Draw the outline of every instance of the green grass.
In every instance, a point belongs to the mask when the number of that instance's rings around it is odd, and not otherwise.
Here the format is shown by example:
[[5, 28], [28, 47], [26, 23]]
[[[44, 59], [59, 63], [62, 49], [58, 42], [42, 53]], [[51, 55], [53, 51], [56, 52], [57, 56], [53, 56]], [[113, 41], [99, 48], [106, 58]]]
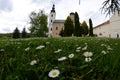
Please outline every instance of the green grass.
[[[30, 39], [6, 40], [1, 40], [0, 43], [0, 62], [1, 60], [0, 67], [0, 80], [120, 80], [120, 72], [119, 74], [120, 66], [120, 39], [99, 38], [32, 38], [34, 39]], [[49, 72], [53, 69], [58, 69], [60, 72], [59, 76], [55, 78], [54, 79], [48, 76]], [[88, 51], [93, 53], [93, 57], [92, 55], [91, 57], [92, 60], [90, 62], [86, 62], [83, 53]], [[40, 50], [36, 50], [36, 47], [40, 46], [41, 45], [46, 46]], [[59, 60], [57, 59], [63, 57], [67, 57], [67, 59], [62, 61], [57, 61]], [[30, 65], [31, 61], [33, 61], [34, 60], [38, 61], [37, 62], [37, 63], [33, 65]], [[74, 58], [68, 58], [69, 54], [74, 54]], [[76, 52], [77, 47], [81, 47], [80, 52]], [[82, 48], [86, 46], [87, 43], [87, 47], [88, 46], [86, 50], [82, 50]], [[55, 53], [58, 49], [61, 49], [62, 51]], [[29, 51], [25, 51], [26, 48], [29, 48]], [[104, 50], [105, 54], [101, 52]]]

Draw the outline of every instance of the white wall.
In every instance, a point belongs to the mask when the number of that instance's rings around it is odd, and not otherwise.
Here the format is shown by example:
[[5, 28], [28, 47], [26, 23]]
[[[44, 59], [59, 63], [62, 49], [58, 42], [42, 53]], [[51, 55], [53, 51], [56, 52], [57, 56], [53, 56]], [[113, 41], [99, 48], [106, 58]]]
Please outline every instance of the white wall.
[[94, 34], [97, 34], [97, 37], [110, 37], [110, 24], [108, 23], [105, 24], [98, 27], [94, 28], [94, 32], [93, 30]]
[[111, 34], [112, 39], [113, 38], [117, 38], [117, 34], [118, 35], [120, 39], [120, 14], [119, 14], [116, 12], [110, 19], [110, 28], [111, 32], [110, 30]]

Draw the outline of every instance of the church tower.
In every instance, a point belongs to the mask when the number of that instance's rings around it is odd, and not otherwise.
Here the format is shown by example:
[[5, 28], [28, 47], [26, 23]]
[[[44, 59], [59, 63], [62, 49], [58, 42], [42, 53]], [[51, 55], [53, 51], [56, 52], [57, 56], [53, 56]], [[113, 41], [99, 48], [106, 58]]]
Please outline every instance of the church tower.
[[51, 32], [52, 34], [52, 27], [53, 23], [55, 20], [56, 14], [55, 9], [55, 5], [53, 3], [53, 6], [49, 16], [49, 32], [48, 37], [51, 37], [52, 36]]

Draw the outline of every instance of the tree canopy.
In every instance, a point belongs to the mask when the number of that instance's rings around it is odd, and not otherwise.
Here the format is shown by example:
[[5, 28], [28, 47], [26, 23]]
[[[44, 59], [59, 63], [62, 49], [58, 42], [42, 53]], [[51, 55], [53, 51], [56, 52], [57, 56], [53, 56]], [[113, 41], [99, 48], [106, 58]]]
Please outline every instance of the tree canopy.
[[13, 36], [11, 36], [15, 39], [20, 38], [20, 32], [18, 28], [16, 27], [13, 33]]
[[68, 16], [66, 20], [65, 19], [64, 28], [64, 36], [72, 36], [74, 28], [73, 22], [69, 16]]
[[30, 30], [31, 34], [35, 35], [33, 36], [41, 37], [45, 37], [47, 32], [48, 32], [47, 23], [47, 16], [44, 12], [43, 10], [40, 10], [38, 13], [33, 11], [30, 15], [29, 18], [30, 18], [30, 22], [31, 26], [29, 30]]
[[113, 14], [114, 14], [117, 10], [119, 14], [120, 10], [120, 0], [105, 0], [102, 5], [103, 5], [101, 9], [103, 10], [101, 11], [108, 15]]
[[85, 20], [84, 22], [83, 20], [82, 24], [81, 24], [84, 31], [84, 35], [87, 35], [88, 33], [88, 26]]

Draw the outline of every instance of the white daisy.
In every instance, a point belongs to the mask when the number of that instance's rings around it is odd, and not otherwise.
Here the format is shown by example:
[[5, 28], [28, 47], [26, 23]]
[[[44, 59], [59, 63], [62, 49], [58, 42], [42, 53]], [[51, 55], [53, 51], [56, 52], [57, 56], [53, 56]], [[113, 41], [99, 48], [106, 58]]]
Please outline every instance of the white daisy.
[[106, 52], [104, 50], [100, 52], [104, 54], [104, 55], [108, 53]]
[[105, 44], [101, 44], [101, 46], [105, 46]]
[[50, 44], [50, 42], [46, 42], [46, 44]]
[[71, 54], [67, 57], [72, 58], [74, 57], [74, 54]]
[[91, 52], [84, 52], [84, 54], [83, 55], [88, 58], [89, 57], [90, 57], [94, 54]]
[[54, 51], [54, 53], [58, 53], [62, 51], [62, 49], [58, 49], [57, 51]]
[[113, 49], [109, 46], [107, 46], [107, 50], [111, 50]]
[[25, 51], [29, 51], [31, 49], [29, 47], [25, 49]]
[[79, 48], [78, 50], [77, 48], [76, 52], [80, 52]]
[[78, 50], [82, 48], [80, 47], [75, 48]]
[[44, 45], [39, 45], [41, 46], [36, 47], [36, 50], [39, 50], [45, 47]]
[[50, 71], [48, 75], [49, 77], [54, 78], [58, 77], [60, 73], [60, 71], [56, 69], [54, 69]]
[[62, 57], [57, 59], [59, 60], [57, 61], [62, 61], [67, 59], [67, 57]]
[[87, 50], [87, 45], [83, 48], [81, 49], [83, 50]]
[[36, 60], [32, 60], [30, 63], [30, 65], [34, 65], [38, 62]]
[[3, 52], [6, 50], [2, 49], [0, 51]]
[[92, 60], [89, 56], [88, 58], [85, 58], [85, 62], [90, 62]]

